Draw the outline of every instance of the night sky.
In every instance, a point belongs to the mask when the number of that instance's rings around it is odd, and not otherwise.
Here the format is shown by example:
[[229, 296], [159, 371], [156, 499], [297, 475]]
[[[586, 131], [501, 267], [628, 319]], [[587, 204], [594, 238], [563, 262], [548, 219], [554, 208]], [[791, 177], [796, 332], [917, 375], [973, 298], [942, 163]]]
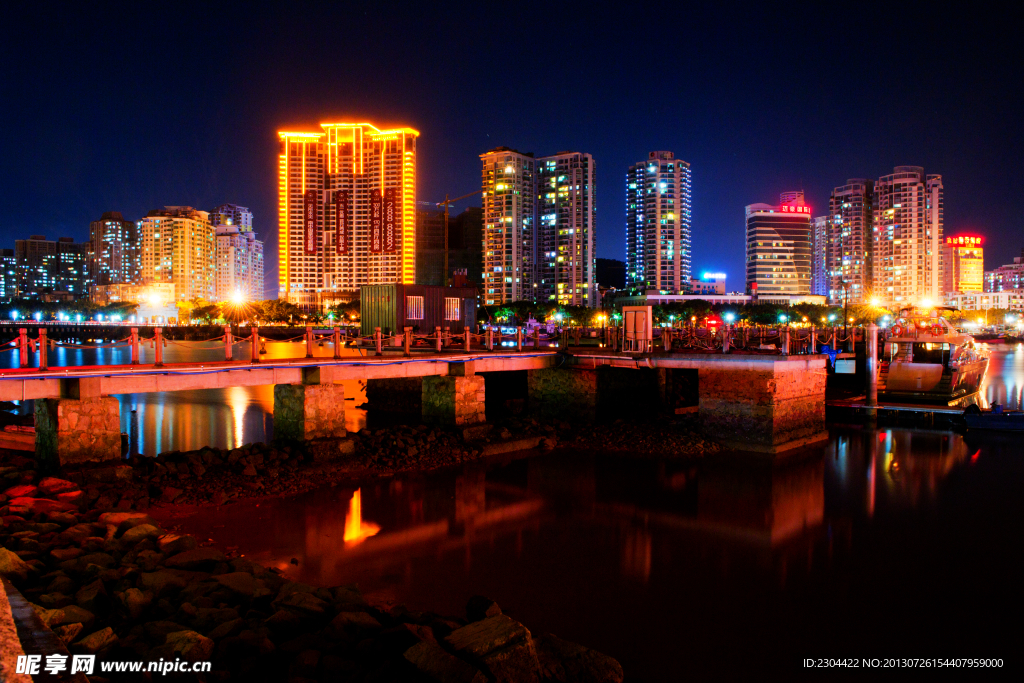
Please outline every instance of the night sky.
[[743, 207], [752, 202], [776, 203], [780, 191], [803, 188], [816, 216], [825, 212], [829, 190], [853, 177], [877, 178], [898, 165], [918, 165], [945, 178], [946, 235], [967, 231], [984, 236], [987, 268], [1007, 262], [1024, 247], [1022, 108], [1024, 57], [1017, 19], [974, 4], [860, 3], [709, 8], [703, 3], [660, 10], [646, 3], [478, 3], [466, 5], [376, 3], [340, 4], [293, 2], [264, 7], [257, 3], [194, 5], [185, 3], [133, 5], [118, 10], [34, 2], [19, 10], [5, 9], [0, 80], [0, 113], [6, 138], [0, 161], [0, 245], [30, 234], [87, 238], [89, 221], [112, 209], [134, 219], [165, 205], [213, 206], [231, 202], [251, 207], [267, 252], [267, 282], [276, 282], [276, 132], [339, 119], [418, 128], [418, 200], [434, 201], [480, 188], [479, 154], [501, 144], [542, 155], [570, 149], [595, 155], [598, 177], [597, 256], [624, 258], [624, 173], [651, 150], [670, 150], [693, 165], [693, 271], [724, 270], [730, 289], [742, 289]]

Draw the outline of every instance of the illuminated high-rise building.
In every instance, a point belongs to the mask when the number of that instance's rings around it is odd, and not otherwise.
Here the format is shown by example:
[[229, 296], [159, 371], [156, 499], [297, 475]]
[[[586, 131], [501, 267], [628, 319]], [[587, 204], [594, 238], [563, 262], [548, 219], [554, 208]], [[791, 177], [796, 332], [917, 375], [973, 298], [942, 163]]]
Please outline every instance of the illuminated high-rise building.
[[253, 229], [253, 214], [251, 210], [246, 207], [230, 204], [224, 204], [217, 207], [210, 212], [210, 221], [215, 226], [233, 226], [238, 228], [242, 232], [251, 232]]
[[87, 297], [91, 282], [88, 259], [91, 243], [76, 243], [71, 237], [62, 237], [53, 242], [40, 235], [34, 235], [24, 240], [16, 240], [14, 252], [14, 283], [5, 282], [5, 290], [11, 293], [14, 284], [12, 295], [21, 298], [30, 298], [52, 293], [63, 294], [64, 298], [75, 299]]
[[767, 295], [810, 295], [812, 260], [812, 238], [810, 222], [810, 207], [805, 204], [803, 192], [788, 192], [781, 196], [780, 205], [755, 204], [746, 206], [746, 289], [748, 294]]
[[915, 304], [925, 300], [940, 302], [942, 293], [941, 248], [943, 241], [943, 185], [941, 175], [926, 175], [922, 167], [898, 166], [891, 175], [884, 176], [875, 182], [872, 207], [873, 241], [871, 270], [873, 287], [872, 296], [885, 304], [897, 306]]
[[502, 304], [522, 300], [536, 300], [534, 274], [537, 255], [536, 248], [535, 219], [537, 207], [537, 162], [532, 153], [522, 153], [507, 147], [498, 147], [480, 156], [482, 164], [483, 212], [483, 247], [482, 300], [485, 305]]
[[135, 221], [125, 220], [120, 212], [105, 212], [99, 220], [90, 222], [90, 251], [89, 256], [91, 277], [95, 284], [103, 285], [138, 282], [141, 265], [139, 247], [138, 225]]
[[215, 254], [215, 231], [209, 219], [209, 213], [184, 206], [168, 206], [161, 210], [150, 211], [140, 222], [139, 228], [141, 243], [141, 272], [140, 279], [143, 284], [160, 283], [173, 283], [176, 298], [180, 301], [188, 301], [195, 298], [211, 301], [215, 298], [214, 258]]
[[626, 177], [626, 227], [627, 287], [645, 290], [652, 289], [670, 293], [680, 293], [688, 287], [691, 277], [691, 171], [689, 163], [675, 158], [671, 151], [651, 151], [647, 161], [638, 163], [629, 168]]
[[826, 294], [830, 303], [843, 304], [848, 300], [850, 304], [862, 304], [872, 299], [872, 249], [872, 210], [874, 181], [862, 179], [850, 179], [844, 186], [836, 187], [830, 195], [825, 269], [827, 274]]
[[301, 306], [320, 309], [368, 284], [401, 283], [415, 283], [416, 171], [416, 139], [420, 133], [410, 128], [379, 129], [369, 123], [323, 123], [319, 132], [279, 132], [279, 296]]
[[252, 212], [246, 208], [234, 205], [221, 205], [209, 214], [215, 231], [215, 300], [224, 301], [240, 298], [247, 302], [263, 300], [264, 278], [264, 264], [263, 243], [257, 239], [252, 229]]
[[595, 218], [596, 172], [594, 159], [589, 153], [563, 152], [537, 160], [537, 205], [535, 239], [536, 258], [533, 279], [534, 300], [540, 302], [550, 301], [565, 305], [597, 307]]
[[984, 272], [984, 292], [1000, 292], [1010, 290], [1024, 289], [1024, 248], [1019, 256], [1013, 257], [1013, 262], [998, 267], [993, 270]]
[[830, 215], [811, 218], [812, 240], [812, 262], [811, 285], [811, 295], [827, 295], [828, 285], [828, 279], [826, 266], [827, 260], [828, 241], [830, 221]]
[[958, 292], [964, 293], [984, 291], [985, 279], [982, 240], [981, 236], [965, 235], [946, 237], [942, 252], [943, 294]]

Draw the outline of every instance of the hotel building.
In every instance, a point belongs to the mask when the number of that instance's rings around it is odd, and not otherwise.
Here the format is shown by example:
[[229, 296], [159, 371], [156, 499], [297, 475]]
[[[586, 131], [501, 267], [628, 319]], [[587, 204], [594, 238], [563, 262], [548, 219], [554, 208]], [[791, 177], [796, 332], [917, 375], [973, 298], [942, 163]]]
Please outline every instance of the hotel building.
[[825, 250], [826, 292], [829, 302], [835, 304], [845, 304], [847, 295], [850, 304], [860, 304], [869, 301], [872, 296], [872, 219], [874, 182], [866, 179], [849, 179], [846, 185], [835, 188], [831, 193], [829, 205], [827, 244]]
[[525, 299], [536, 300], [534, 273], [537, 258], [536, 245], [536, 229], [537, 162], [532, 153], [522, 153], [507, 147], [498, 147], [480, 156], [482, 164], [483, 212], [483, 301], [485, 305], [502, 304]]
[[946, 237], [942, 252], [943, 293], [958, 292], [982, 292], [984, 288], [984, 268], [982, 238], [977, 236], [959, 235]]
[[99, 220], [90, 222], [90, 273], [93, 283], [103, 285], [108, 284], [133, 283], [138, 281], [141, 265], [139, 247], [138, 225], [135, 221], [125, 220], [120, 212], [105, 212]]
[[873, 240], [871, 271], [872, 290], [871, 295], [885, 304], [898, 306], [916, 303], [923, 299], [940, 300], [942, 292], [941, 254], [940, 249], [943, 243], [943, 186], [941, 175], [926, 175], [922, 167], [900, 166], [895, 168], [893, 174], [881, 177], [875, 184], [872, 204]]
[[364, 284], [411, 283], [415, 282], [416, 178], [416, 139], [420, 133], [410, 128], [379, 129], [369, 123], [323, 123], [320, 131], [279, 132], [279, 297], [308, 308], [324, 308], [337, 299], [348, 298]]
[[811, 219], [812, 239], [812, 260], [811, 293], [815, 295], [827, 295], [828, 289], [828, 275], [826, 266], [828, 254], [829, 236], [829, 229], [831, 222], [831, 216], [819, 216]]
[[185, 206], [169, 206], [161, 210], [150, 211], [140, 222], [139, 228], [141, 240], [141, 280], [142, 284], [169, 283], [173, 285], [177, 301], [187, 301], [195, 298], [212, 301], [215, 297], [214, 257], [215, 253], [215, 231], [210, 221], [209, 213]]
[[746, 292], [759, 297], [777, 295], [798, 296], [811, 295], [812, 243], [810, 207], [805, 204], [803, 191], [782, 193], [779, 205], [755, 204], [746, 207]]
[[647, 161], [638, 163], [629, 168], [626, 175], [626, 229], [627, 287], [679, 293], [685, 290], [691, 277], [691, 171], [689, 163], [675, 158], [673, 153], [668, 151], [651, 151]]
[[984, 274], [984, 292], [997, 292], [1020, 289], [1024, 288], [1024, 249], [1022, 249], [1021, 256], [1014, 257], [1012, 263], [1001, 266]]

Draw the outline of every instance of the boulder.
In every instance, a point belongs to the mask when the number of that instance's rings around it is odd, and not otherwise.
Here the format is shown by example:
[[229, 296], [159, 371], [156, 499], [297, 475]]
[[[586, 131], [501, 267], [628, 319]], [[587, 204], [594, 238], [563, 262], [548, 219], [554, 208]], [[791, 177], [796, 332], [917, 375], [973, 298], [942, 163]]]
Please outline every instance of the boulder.
[[541, 675], [544, 680], [560, 683], [623, 683], [623, 673], [621, 665], [614, 658], [574, 643], [562, 640], [551, 634], [538, 637], [534, 640], [540, 666]]
[[31, 568], [27, 563], [23, 561], [19, 555], [0, 546], [0, 576], [9, 580], [20, 582], [24, 581], [28, 578]]
[[125, 612], [133, 619], [138, 619], [153, 600], [153, 593], [149, 592], [144, 592], [136, 588], [130, 588], [122, 593], [117, 594], [118, 599]]
[[50, 610], [40, 609], [36, 609], [42, 622], [49, 628], [66, 624], [77, 623], [81, 623], [87, 630], [95, 621], [95, 617], [93, 613], [75, 605], [69, 605], [62, 608]]
[[157, 523], [152, 517], [147, 514], [140, 512], [133, 512], [120, 511], [116, 512], [107, 512], [100, 515], [97, 522], [103, 525], [114, 525], [115, 527], [125, 522], [131, 522], [133, 526], [139, 524], [149, 524], [156, 525]]
[[139, 580], [138, 584], [141, 589], [151, 591], [157, 598], [169, 592], [183, 588], [187, 585], [186, 579], [174, 572], [167, 570], [160, 570], [153, 572], [143, 573], [139, 576]]
[[380, 622], [372, 616], [364, 612], [340, 612], [330, 623], [331, 628], [336, 632], [349, 631], [356, 633], [379, 630], [381, 626]]
[[538, 681], [539, 664], [530, 631], [504, 614], [500, 614], [470, 624], [452, 632], [444, 639], [454, 651], [473, 661], [479, 662], [496, 683], [534, 683]]
[[14, 486], [3, 491], [3, 495], [7, 496], [8, 499], [13, 499], [23, 497], [34, 497], [38, 492], [38, 487], [30, 484], [22, 484]]
[[50, 551], [50, 555], [59, 562], [76, 559], [83, 555], [83, 550], [79, 548], [55, 548]]
[[157, 549], [166, 556], [169, 556], [186, 551], [196, 549], [199, 545], [194, 537], [187, 535], [179, 535], [171, 533], [159, 537], [157, 540]]
[[40, 491], [43, 495], [54, 496], [63, 493], [75, 491], [79, 490], [79, 486], [73, 482], [53, 477], [46, 477], [41, 480], [37, 484]]
[[227, 559], [222, 552], [214, 548], [197, 548], [172, 555], [165, 562], [166, 566], [171, 568], [190, 569], [196, 569], [204, 567], [211, 567], [219, 562], [223, 562]]
[[34, 514], [61, 511], [65, 512], [75, 510], [77, 510], [77, 506], [59, 501], [41, 498], [18, 497], [9, 501], [9, 505], [12, 512], [26, 513], [30, 512]]
[[436, 642], [423, 641], [407, 650], [404, 654], [404, 658], [416, 667], [420, 672], [441, 683], [486, 683], [487, 677], [477, 668], [442, 649]]
[[118, 637], [110, 626], [84, 637], [71, 647], [74, 652], [89, 654], [95, 654], [117, 643]]
[[59, 626], [52, 629], [55, 635], [66, 645], [68, 645], [76, 639], [84, 629], [84, 625], [81, 623], [73, 623]]
[[75, 595], [75, 601], [81, 607], [95, 613], [104, 609], [109, 601], [109, 596], [103, 582], [99, 579], [80, 588]]
[[142, 523], [125, 531], [120, 540], [123, 547], [128, 548], [147, 538], [154, 538], [160, 536], [162, 532], [158, 527], [147, 523]]
[[271, 605], [278, 609], [287, 609], [302, 615], [316, 615], [323, 614], [328, 606], [327, 602], [318, 598], [311, 593], [303, 592], [294, 592], [283, 598], [277, 598]]
[[164, 644], [154, 649], [150, 654], [160, 656], [172, 660], [179, 657], [188, 661], [202, 661], [212, 659], [214, 648], [214, 641], [192, 630], [182, 630], [167, 634]]
[[255, 578], [250, 573], [239, 571], [218, 575], [214, 577], [217, 582], [235, 593], [251, 599], [271, 594], [263, 582]]

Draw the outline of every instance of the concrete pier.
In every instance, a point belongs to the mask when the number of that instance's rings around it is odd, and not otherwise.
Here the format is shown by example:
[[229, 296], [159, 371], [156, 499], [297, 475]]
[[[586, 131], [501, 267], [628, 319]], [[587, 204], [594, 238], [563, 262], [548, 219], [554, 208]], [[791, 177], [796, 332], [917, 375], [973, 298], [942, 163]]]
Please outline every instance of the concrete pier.
[[473, 362], [458, 364], [450, 364], [448, 376], [430, 376], [422, 378], [422, 415], [425, 421], [437, 424], [460, 425], [470, 425], [485, 422], [485, 380], [483, 376], [476, 375]]
[[274, 386], [274, 428], [276, 437], [297, 440], [325, 438], [341, 438], [347, 435], [345, 423], [344, 387], [339, 384], [333, 384], [327, 376], [322, 383], [320, 368], [312, 368], [303, 373], [303, 382], [294, 384], [279, 384]]
[[59, 380], [61, 397], [35, 400], [36, 457], [44, 471], [55, 471], [64, 466], [80, 463], [118, 459], [121, 455], [121, 437], [119, 403], [116, 398], [100, 395], [98, 380]]
[[598, 402], [598, 369], [579, 369], [547, 368], [527, 371], [529, 410], [543, 419], [561, 419], [577, 421], [592, 421], [596, 419]]

